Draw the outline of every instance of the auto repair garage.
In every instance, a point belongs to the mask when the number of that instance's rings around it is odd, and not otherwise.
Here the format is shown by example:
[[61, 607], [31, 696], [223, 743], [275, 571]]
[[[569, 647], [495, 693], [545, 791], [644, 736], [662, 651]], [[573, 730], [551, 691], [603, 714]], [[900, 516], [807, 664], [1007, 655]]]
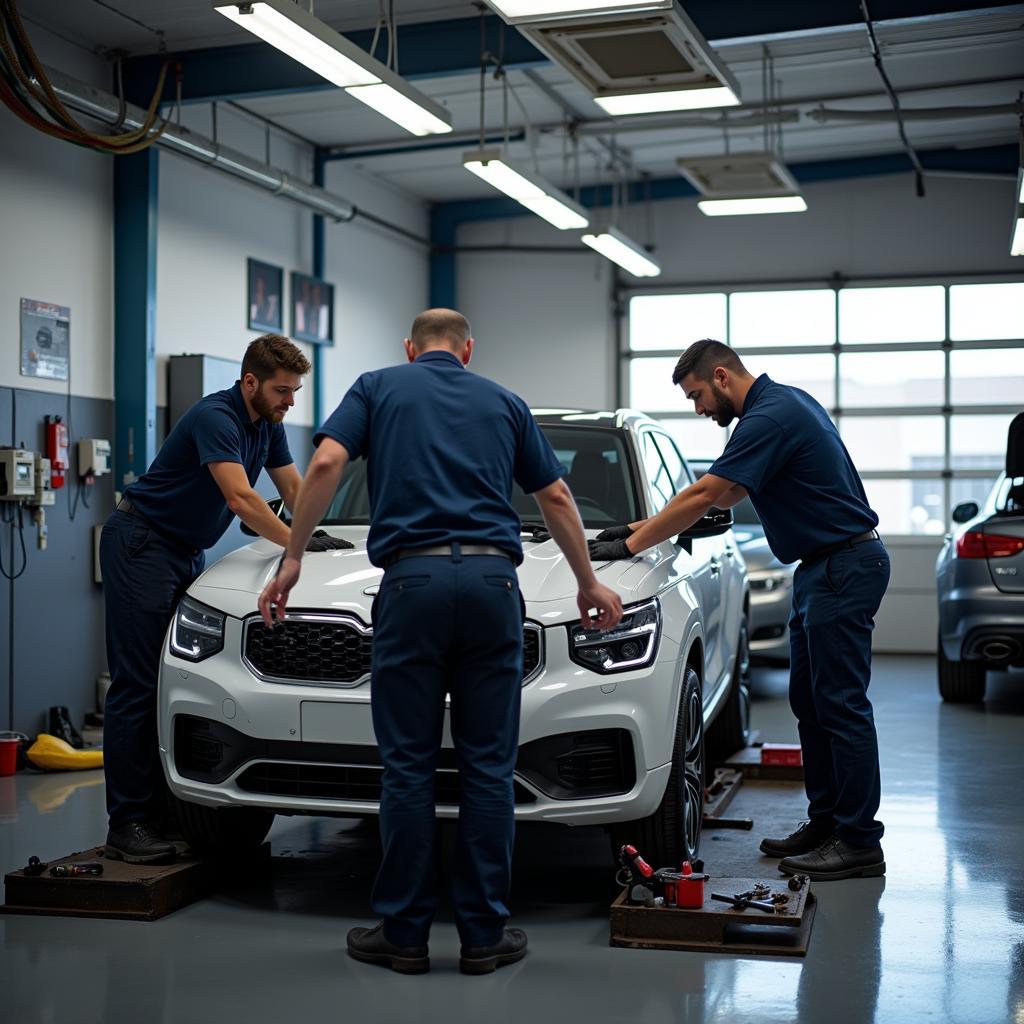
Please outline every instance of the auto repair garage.
[[872, 0], [795, 4], [669, 0], [77, 0], [1, 0], [0, 10], [0, 864], [0, 982], [5, 1018], [17, 1022], [262, 1021], [343, 1011], [374, 1019], [890, 1022], [1024, 1021], [1024, 825], [1018, 793], [1024, 656], [1024, 4]]

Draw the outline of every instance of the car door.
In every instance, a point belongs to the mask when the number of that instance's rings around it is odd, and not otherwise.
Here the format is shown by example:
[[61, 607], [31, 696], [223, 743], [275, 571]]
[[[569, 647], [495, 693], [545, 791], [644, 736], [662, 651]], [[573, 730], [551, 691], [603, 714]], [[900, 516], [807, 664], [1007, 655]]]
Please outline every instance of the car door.
[[[680, 576], [689, 576], [700, 603], [704, 627], [705, 678], [709, 685], [704, 696], [708, 696], [724, 670], [721, 637], [722, 630], [721, 573], [722, 559], [719, 550], [719, 537], [693, 540], [691, 554], [679, 546], [673, 567]], [[689, 475], [670, 438], [661, 431], [649, 429], [641, 434], [641, 452], [645, 471], [657, 512], [683, 487], [689, 484]]]

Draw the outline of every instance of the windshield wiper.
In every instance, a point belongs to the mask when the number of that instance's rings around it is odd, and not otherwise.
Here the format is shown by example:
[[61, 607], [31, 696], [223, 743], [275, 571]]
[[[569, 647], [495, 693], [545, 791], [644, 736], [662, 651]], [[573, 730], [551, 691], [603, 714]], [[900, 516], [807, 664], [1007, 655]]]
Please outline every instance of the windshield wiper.
[[541, 543], [551, 539], [551, 534], [544, 524], [521, 523], [520, 535], [528, 535], [531, 540], [537, 543]]

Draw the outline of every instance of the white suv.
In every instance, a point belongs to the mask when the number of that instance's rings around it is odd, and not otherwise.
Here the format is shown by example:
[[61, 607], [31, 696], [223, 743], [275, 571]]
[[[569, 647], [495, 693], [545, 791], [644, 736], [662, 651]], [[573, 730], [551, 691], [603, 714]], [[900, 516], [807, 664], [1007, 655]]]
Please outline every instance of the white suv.
[[[747, 578], [727, 514], [715, 510], [688, 534], [639, 556], [597, 566], [599, 580], [617, 590], [626, 609], [621, 624], [607, 634], [585, 629], [577, 616], [575, 579], [530, 498], [520, 493], [514, 499], [523, 523], [524, 562], [517, 571], [526, 609], [520, 746], [515, 775], [516, 818], [603, 827], [638, 844], [656, 863], [674, 863], [697, 852], [704, 800], [705, 736], [726, 755], [744, 744], [747, 725]], [[307, 554], [285, 623], [267, 631], [255, 610], [257, 596], [275, 569], [281, 549], [261, 539], [225, 557], [199, 577], [180, 603], [166, 640], [160, 679], [159, 728], [162, 760], [185, 836], [195, 848], [238, 854], [262, 841], [275, 814], [366, 816], [378, 812], [382, 770], [370, 717], [371, 605], [383, 572], [370, 564], [365, 549], [369, 513], [364, 460], [351, 464], [321, 526], [355, 544], [354, 549]], [[693, 478], [670, 436], [653, 419], [625, 410], [614, 413], [538, 412], [534, 415], [563, 463], [589, 537], [606, 527], [650, 516]], [[449, 819], [458, 815], [458, 777], [450, 733], [446, 729], [436, 782], [437, 815]]]

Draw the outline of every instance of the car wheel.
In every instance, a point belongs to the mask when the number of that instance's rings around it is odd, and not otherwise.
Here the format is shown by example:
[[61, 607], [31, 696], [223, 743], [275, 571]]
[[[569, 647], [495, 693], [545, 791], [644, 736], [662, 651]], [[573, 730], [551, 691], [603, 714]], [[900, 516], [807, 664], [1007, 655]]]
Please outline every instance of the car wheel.
[[938, 683], [942, 699], [951, 703], [977, 703], [984, 699], [986, 684], [986, 664], [981, 661], [952, 661], [946, 657], [940, 635], [938, 641]]
[[274, 812], [259, 808], [237, 807], [218, 808], [191, 803], [175, 798], [174, 809], [183, 837], [197, 854], [218, 857], [241, 857], [255, 852], [263, 842], [275, 817]]
[[666, 866], [678, 868], [683, 860], [692, 860], [698, 853], [704, 804], [705, 756], [703, 719], [700, 680], [692, 666], [687, 665], [685, 672], [677, 722], [671, 769], [666, 789], [659, 807], [648, 818], [616, 825], [612, 831], [613, 854], [625, 843], [632, 843], [655, 868]]
[[712, 761], [724, 761], [748, 745], [750, 724], [750, 657], [748, 621], [744, 614], [737, 642], [736, 659], [728, 696], [719, 713], [709, 727], [707, 733], [708, 754]]

